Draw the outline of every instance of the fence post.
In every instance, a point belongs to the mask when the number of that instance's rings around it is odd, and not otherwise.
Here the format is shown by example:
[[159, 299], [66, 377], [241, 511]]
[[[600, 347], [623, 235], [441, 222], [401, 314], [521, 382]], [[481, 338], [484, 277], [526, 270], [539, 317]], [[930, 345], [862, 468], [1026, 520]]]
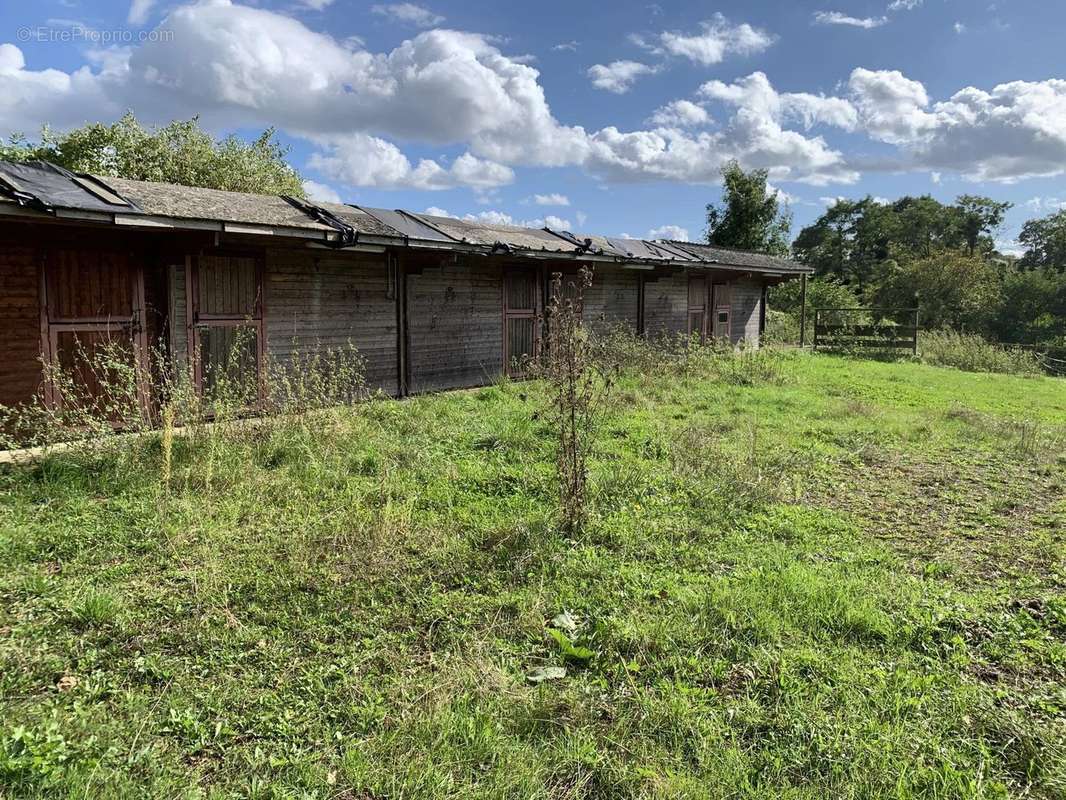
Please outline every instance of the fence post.
[[912, 353], [916, 357], [918, 353], [918, 342], [920, 311], [920, 307], [917, 303], [914, 310], [914, 333]]
[[813, 343], [812, 345], [813, 349], [817, 350], [819, 342], [818, 340], [818, 336], [819, 314], [821, 310], [816, 308], [814, 311], [814, 328]]
[[807, 274], [803, 273], [801, 277], [801, 292], [800, 343], [801, 350], [805, 346], [806, 340], [806, 305], [807, 283]]

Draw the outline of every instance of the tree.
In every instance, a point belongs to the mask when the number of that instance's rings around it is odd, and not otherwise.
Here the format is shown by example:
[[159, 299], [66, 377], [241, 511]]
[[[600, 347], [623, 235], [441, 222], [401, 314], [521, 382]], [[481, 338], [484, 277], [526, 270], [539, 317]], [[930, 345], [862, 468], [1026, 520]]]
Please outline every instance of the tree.
[[1019, 242], [1027, 248], [1021, 260], [1023, 266], [1032, 268], [1036, 267], [1054, 269], [1060, 272], [1066, 270], [1066, 210], [1062, 210], [1047, 217], [1026, 222], [1019, 237]]
[[112, 124], [93, 123], [58, 135], [45, 126], [39, 143], [31, 143], [19, 135], [0, 147], [0, 157], [9, 160], [47, 160], [75, 172], [86, 172], [102, 176], [166, 182], [232, 191], [304, 196], [300, 175], [284, 160], [288, 150], [277, 141], [275, 130], [271, 128], [249, 143], [233, 135], [217, 140], [201, 128], [197, 118], [172, 122], [160, 128], [148, 129], [139, 122], [131, 112]]
[[990, 251], [995, 247], [992, 237], [1002, 224], [1006, 213], [1014, 205], [1009, 202], [997, 202], [989, 198], [970, 195], [962, 195], [957, 198], [955, 206], [958, 212], [960, 231], [970, 255], [974, 255], [979, 245], [984, 241], [983, 251]]
[[707, 215], [706, 239], [709, 244], [730, 247], [775, 255], [787, 255], [789, 251], [789, 240], [791, 225], [791, 215], [787, 210], [781, 211], [778, 192], [767, 193], [768, 171], [764, 169], [745, 172], [735, 160], [722, 167], [723, 187], [723, 201], [721, 205], [709, 204], [706, 209]]
[[970, 256], [959, 250], [946, 250], [929, 257], [909, 262], [899, 266], [889, 274], [873, 294], [874, 305], [889, 308], [909, 308], [917, 302], [920, 307], [920, 324], [927, 328], [950, 328], [975, 332], [986, 332], [1000, 297], [1000, 279], [995, 267], [981, 256]]

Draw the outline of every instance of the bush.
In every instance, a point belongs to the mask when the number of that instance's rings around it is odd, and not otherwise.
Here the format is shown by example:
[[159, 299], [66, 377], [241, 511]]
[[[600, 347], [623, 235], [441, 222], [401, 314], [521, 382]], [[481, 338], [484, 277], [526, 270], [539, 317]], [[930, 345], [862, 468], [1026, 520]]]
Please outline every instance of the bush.
[[[799, 342], [802, 285], [800, 280], [792, 280], [770, 289], [767, 299], [767, 328], [764, 338], [768, 343], [786, 343], [795, 344]], [[814, 325], [814, 308], [855, 308], [864, 305], [852, 289], [831, 277], [816, 277], [808, 280], [806, 300], [807, 306], [807, 343], [812, 342]]]
[[920, 332], [919, 337], [919, 351], [921, 360], [927, 364], [954, 367], [965, 371], [1031, 375], [1042, 374], [1041, 364], [1034, 353], [1014, 348], [1003, 347], [989, 342], [980, 336], [947, 330]]

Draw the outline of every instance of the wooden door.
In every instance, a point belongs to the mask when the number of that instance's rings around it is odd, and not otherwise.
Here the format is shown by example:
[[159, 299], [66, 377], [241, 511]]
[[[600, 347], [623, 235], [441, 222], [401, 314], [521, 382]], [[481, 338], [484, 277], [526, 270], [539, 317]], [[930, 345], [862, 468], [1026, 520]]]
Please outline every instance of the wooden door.
[[541, 291], [540, 271], [532, 268], [513, 268], [506, 271], [504, 277], [504, 361], [505, 373], [512, 378], [525, 377], [529, 360], [536, 357], [539, 347], [539, 339], [537, 331], [537, 320]]
[[706, 276], [690, 276], [688, 288], [688, 323], [687, 332], [689, 336], [698, 335], [701, 341], [705, 340], [707, 333], [708, 289]]
[[142, 264], [128, 252], [57, 247], [46, 252], [41, 269], [41, 346], [43, 358], [53, 371], [45, 383], [45, 400], [51, 405], [66, 403], [109, 416], [127, 412], [130, 399], [147, 404], [148, 353], [144, 324], [144, 277]]
[[715, 339], [729, 339], [731, 322], [731, 300], [732, 294], [730, 285], [726, 283], [714, 284], [712, 293], [714, 309], [713, 328], [713, 335]]
[[190, 345], [195, 385], [205, 397], [219, 399], [224, 395], [228, 401], [244, 406], [253, 405], [263, 398], [264, 388], [263, 366], [265, 349], [263, 321], [264, 309], [262, 259], [255, 253], [201, 255], [191, 259], [189, 301]]

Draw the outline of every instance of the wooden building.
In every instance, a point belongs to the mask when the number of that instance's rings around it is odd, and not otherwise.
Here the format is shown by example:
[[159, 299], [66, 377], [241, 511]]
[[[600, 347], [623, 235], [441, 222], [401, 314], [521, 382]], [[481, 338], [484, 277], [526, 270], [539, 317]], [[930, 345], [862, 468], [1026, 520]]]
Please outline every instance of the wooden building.
[[640, 334], [691, 333], [757, 344], [764, 315], [766, 287], [802, 274], [803, 268], [783, 259], [690, 243], [611, 238], [479, 223], [413, 213], [73, 174], [47, 163], [0, 163], [0, 405], [18, 404], [44, 391], [42, 361], [65, 364], [75, 349], [115, 340], [128, 343], [133, 358], [144, 359], [151, 348], [164, 348], [178, 364], [188, 365], [200, 389], [211, 373], [211, 361], [241, 342], [253, 367], [319, 347], [354, 344], [366, 360], [369, 383], [393, 395], [486, 384], [533, 352], [551, 274], [592, 266], [595, 278], [584, 307], [589, 325], [620, 324]]

